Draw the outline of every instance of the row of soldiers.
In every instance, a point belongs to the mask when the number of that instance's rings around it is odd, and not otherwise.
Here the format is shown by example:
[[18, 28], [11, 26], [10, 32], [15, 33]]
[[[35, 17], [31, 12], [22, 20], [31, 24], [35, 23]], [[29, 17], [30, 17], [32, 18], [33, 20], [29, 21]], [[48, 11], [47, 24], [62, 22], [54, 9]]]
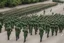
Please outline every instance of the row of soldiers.
[[[58, 30], [59, 30], [59, 32], [62, 32], [63, 29], [59, 28], [59, 26], [56, 24], [53, 23], [52, 24], [45, 24], [40, 22], [38, 23], [38, 26], [36, 25], [33, 26], [33, 24], [30, 24], [30, 26], [27, 25], [27, 24], [23, 23], [23, 27], [21, 23], [16, 23], [16, 25], [15, 25], [16, 42], [19, 39], [19, 36], [21, 31], [21, 28], [23, 30], [24, 33], [24, 42], [26, 42], [26, 39], [28, 35], [28, 32], [30, 33], [31, 36], [33, 31], [33, 27], [34, 27], [35, 30], [35, 36], [37, 33], [39, 29], [39, 35], [40, 35], [40, 42], [42, 42], [42, 37], [43, 37], [45, 31], [47, 35], [47, 39], [49, 37], [49, 34], [51, 29], [51, 34], [52, 34], [52, 37], [54, 35], [54, 31], [56, 36], [57, 36]], [[9, 40], [10, 36], [13, 29], [12, 28], [10, 24], [7, 24], [8, 25], [8, 27], [6, 27], [7, 35], [8, 36], [8, 40]], [[22, 28], [23, 28], [23, 29]], [[60, 29], [60, 30], [59, 29]], [[28, 31], [29, 30], [29, 31]]]
[[[41, 16], [23, 17], [21, 19], [17, 19], [17, 21], [15, 20], [15, 21], [14, 20], [12, 21], [9, 20], [9, 21], [5, 22], [5, 25], [4, 26], [5, 26], [5, 29], [7, 31], [8, 40], [9, 40], [11, 33], [15, 27], [16, 41], [19, 39], [19, 35], [20, 35], [21, 30], [23, 30], [23, 33], [24, 33], [24, 42], [26, 42], [26, 38], [27, 38], [29, 32], [31, 36], [33, 31], [33, 26], [35, 31], [35, 36], [37, 33], [39, 29], [39, 35], [40, 35], [40, 42], [42, 42], [42, 37], [43, 37], [45, 31], [47, 35], [47, 39], [49, 37], [49, 34], [51, 29], [51, 34], [52, 34], [52, 37], [54, 35], [54, 32], [55, 32], [55, 35], [57, 35], [58, 32], [58, 29], [60, 33], [61, 33], [64, 27], [63, 25], [64, 25], [63, 23], [64, 15], [55, 15], [53, 16], [53, 15], [50, 15], [50, 16], [43, 16], [41, 15]], [[2, 28], [3, 25], [2, 25], [2, 22], [0, 22], [1, 23], [1, 28], [0, 29]], [[23, 29], [22, 29], [23, 28]], [[1, 30], [0, 31], [1, 31]]]

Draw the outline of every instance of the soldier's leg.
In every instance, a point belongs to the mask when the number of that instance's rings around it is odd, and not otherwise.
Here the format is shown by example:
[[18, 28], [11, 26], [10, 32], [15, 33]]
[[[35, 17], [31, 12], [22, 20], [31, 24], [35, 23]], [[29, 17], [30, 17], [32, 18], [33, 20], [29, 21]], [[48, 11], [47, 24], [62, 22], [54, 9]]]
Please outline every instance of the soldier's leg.
[[49, 36], [49, 30], [47, 33], [47, 39]]
[[0, 34], [2, 29], [3, 28], [0, 28]]
[[9, 41], [10, 37], [10, 33], [7, 33], [8, 39]]
[[28, 33], [25, 35], [24, 36], [24, 42], [26, 42], [26, 40]]
[[2, 30], [2, 27], [0, 27], [0, 34]]
[[37, 34], [37, 30], [35, 28], [35, 36]]
[[43, 35], [40, 35], [40, 42], [42, 42], [42, 39]]
[[36, 35], [38, 31], [38, 27], [36, 30], [35, 36]]
[[21, 30], [18, 35], [18, 40], [20, 37]]
[[32, 35], [32, 33], [33, 29], [30, 30], [30, 35]]
[[18, 35], [18, 40], [19, 38], [19, 33]]
[[30, 26], [29, 28], [29, 34], [30, 32]]
[[16, 33], [16, 42], [18, 39], [18, 35]]
[[26, 42], [26, 37], [28, 36], [24, 36], [24, 42]]
[[62, 33], [62, 29], [60, 27], [59, 29], [59, 33]]
[[55, 31], [55, 35], [57, 36], [57, 31]]
[[52, 37], [54, 34], [54, 30], [52, 30]]

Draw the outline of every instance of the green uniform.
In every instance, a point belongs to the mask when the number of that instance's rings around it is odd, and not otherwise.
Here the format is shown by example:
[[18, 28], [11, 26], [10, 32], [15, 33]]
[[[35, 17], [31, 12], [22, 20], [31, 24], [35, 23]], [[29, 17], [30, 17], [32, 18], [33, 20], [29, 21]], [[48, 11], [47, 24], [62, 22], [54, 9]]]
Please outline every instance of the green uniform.
[[2, 23], [0, 23], [0, 34], [2, 30]]
[[59, 33], [62, 33], [63, 28], [62, 25], [59, 25]]
[[19, 27], [15, 27], [16, 38], [16, 42], [19, 38], [19, 37], [21, 30]]
[[53, 37], [54, 33], [55, 31], [55, 35], [57, 35], [58, 29], [58, 25], [54, 23], [53, 23], [49, 26], [51, 26], [51, 32]]
[[10, 26], [6, 27], [6, 28], [8, 39], [8, 41], [11, 34], [11, 30], [12, 32], [11, 26]]
[[53, 24], [51, 25], [51, 29], [52, 37], [54, 34], [54, 30], [55, 28]]
[[50, 25], [48, 24], [46, 24], [46, 28], [47, 34], [47, 39], [49, 37], [50, 27]]
[[33, 27], [33, 23], [30, 23], [29, 26], [29, 31], [30, 35], [32, 35]]
[[58, 27], [59, 26], [55, 27], [55, 35], [57, 36], [58, 31]]
[[39, 27], [39, 32], [40, 38], [40, 42], [42, 42], [42, 38], [44, 33], [44, 31], [43, 27]]
[[16, 36], [16, 42], [19, 38], [19, 37], [21, 30], [20, 23], [17, 22], [15, 26], [15, 30]]
[[35, 32], [35, 36], [37, 34], [38, 30], [38, 24], [36, 22], [34, 25]]
[[28, 34], [28, 30], [26, 26], [25, 25], [23, 29], [24, 35], [24, 42], [26, 42], [26, 39]]

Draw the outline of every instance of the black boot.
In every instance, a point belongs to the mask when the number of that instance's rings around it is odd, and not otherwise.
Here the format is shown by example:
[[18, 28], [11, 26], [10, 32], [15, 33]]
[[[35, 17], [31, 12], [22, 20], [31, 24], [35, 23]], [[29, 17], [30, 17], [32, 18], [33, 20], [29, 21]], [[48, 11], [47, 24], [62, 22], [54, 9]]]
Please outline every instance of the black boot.
[[42, 42], [42, 40], [39, 41]]

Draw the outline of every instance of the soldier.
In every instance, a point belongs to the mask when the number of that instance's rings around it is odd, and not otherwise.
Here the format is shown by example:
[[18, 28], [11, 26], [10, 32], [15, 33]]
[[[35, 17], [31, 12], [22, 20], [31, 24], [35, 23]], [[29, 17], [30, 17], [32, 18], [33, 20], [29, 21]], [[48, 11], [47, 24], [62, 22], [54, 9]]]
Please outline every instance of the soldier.
[[40, 38], [40, 42], [42, 42], [42, 38], [44, 33], [44, 29], [42, 24], [40, 22], [38, 29], [39, 27], [39, 32]]
[[58, 27], [59, 26], [56, 26], [55, 29], [55, 34], [57, 37]]
[[8, 23], [6, 28], [8, 39], [8, 41], [11, 34], [12, 28], [11, 30], [11, 25], [9, 24]]
[[50, 13], [52, 10], [51, 8]]
[[40, 38], [40, 42], [42, 42], [42, 38], [44, 33], [44, 29], [41, 27], [39, 27], [39, 32]]
[[49, 37], [50, 27], [50, 25], [48, 24], [46, 24], [46, 28], [47, 34], [47, 39]]
[[20, 31], [21, 33], [20, 24], [18, 23], [16, 23], [15, 28], [16, 37], [16, 41], [19, 39]]
[[33, 27], [33, 23], [30, 23], [29, 31], [30, 35], [32, 35]]
[[2, 30], [2, 23], [0, 21], [0, 34]]
[[56, 28], [55, 23], [52, 23], [50, 24], [52, 36], [54, 35], [54, 30], [56, 33], [57, 36], [57, 29], [56, 31], [57, 27]]
[[45, 11], [44, 9], [44, 13], [45, 15]]
[[35, 36], [37, 34], [38, 30], [38, 24], [36, 22], [34, 25], [35, 32]]
[[24, 26], [23, 30], [24, 34], [24, 42], [26, 42], [27, 34], [28, 36], [28, 31], [27, 26]]

